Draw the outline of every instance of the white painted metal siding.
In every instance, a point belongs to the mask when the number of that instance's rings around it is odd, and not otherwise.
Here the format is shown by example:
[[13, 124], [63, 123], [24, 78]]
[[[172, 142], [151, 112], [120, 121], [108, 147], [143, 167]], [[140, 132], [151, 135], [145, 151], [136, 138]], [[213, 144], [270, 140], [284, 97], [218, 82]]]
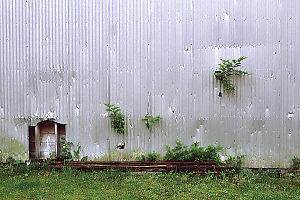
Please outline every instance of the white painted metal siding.
[[[86, 0], [1, 0], [0, 5], [0, 146], [3, 156], [13, 155], [24, 159], [28, 157], [28, 126], [49, 118], [61, 123], [67, 124], [67, 139], [75, 143], [80, 142], [84, 150], [82, 155], [87, 155], [91, 158], [100, 158], [107, 154], [107, 159], [133, 159], [139, 152], [162, 151], [165, 144], [172, 145], [177, 138], [187, 144], [197, 141], [202, 145], [217, 144], [225, 147], [224, 155], [245, 154], [247, 167], [289, 167], [292, 157], [300, 154], [299, 94], [300, 74], [300, 0]], [[253, 75], [234, 79], [238, 90], [235, 95], [225, 94], [219, 98], [220, 86], [213, 75], [220, 58], [225, 59], [237, 58], [243, 56], [248, 57], [243, 64], [244, 69]], [[103, 103], [110, 103], [120, 106], [126, 115], [127, 129], [125, 136], [111, 131]], [[151, 115], [162, 115], [163, 119], [150, 133], [141, 119], [146, 113], [149, 98]], [[121, 152], [114, 147], [123, 139], [126, 143], [125, 151]]]

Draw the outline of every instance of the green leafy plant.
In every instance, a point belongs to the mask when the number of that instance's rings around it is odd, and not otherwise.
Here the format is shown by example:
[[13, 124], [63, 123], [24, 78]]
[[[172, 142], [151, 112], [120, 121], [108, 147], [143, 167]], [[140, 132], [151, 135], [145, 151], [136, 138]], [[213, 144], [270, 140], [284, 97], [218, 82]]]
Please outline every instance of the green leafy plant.
[[88, 156], [85, 156], [81, 158], [81, 161], [87, 161], [88, 160]]
[[222, 64], [217, 64], [220, 66], [218, 70], [220, 71], [215, 71], [214, 75], [221, 83], [224, 87], [224, 90], [230, 92], [234, 93], [236, 87], [229, 78], [234, 75], [239, 75], [237, 76], [244, 75], [251, 75], [250, 73], [240, 70], [236, 69], [236, 68], [241, 66], [241, 61], [242, 61], [247, 58], [245, 57], [241, 57], [236, 60], [234, 58], [232, 61], [228, 60], [220, 59], [222, 62]]
[[[62, 146], [62, 150], [60, 154], [57, 157], [56, 155], [56, 160], [71, 160], [76, 159], [74, 160], [79, 160], [80, 154], [80, 152], [82, 148], [80, 144], [79, 143], [76, 145], [76, 149], [75, 147], [73, 143], [74, 142], [67, 142], [65, 138], [61, 138], [61, 140], [60, 142]], [[73, 146], [73, 151], [71, 150], [72, 148]], [[87, 160], [87, 156], [82, 158], [84, 158], [86, 157]]]
[[11, 164], [12, 164], [17, 161], [12, 157], [10, 156], [6, 159], [6, 163]]
[[236, 172], [239, 172], [243, 170], [242, 166], [243, 164], [243, 160], [245, 156], [246, 155], [240, 155], [238, 156], [229, 156], [227, 160], [226, 158], [225, 162], [224, 160], [225, 164], [230, 165], [233, 167]]
[[223, 148], [222, 146], [217, 146], [217, 147], [210, 145], [205, 149], [204, 148], [199, 146], [199, 143], [196, 142], [189, 147], [185, 145], [183, 145], [181, 141], [176, 141], [176, 146], [172, 149], [168, 146], [166, 146], [167, 151], [165, 157], [164, 155], [164, 160], [169, 161], [193, 162], [216, 162], [217, 164], [221, 164], [221, 161], [219, 153]]
[[108, 115], [111, 120], [111, 125], [116, 132], [120, 133], [124, 133], [125, 131], [125, 115], [120, 112], [121, 111], [119, 107], [112, 104], [103, 104], [109, 108], [105, 110], [110, 112], [109, 115]]
[[205, 154], [203, 162], [204, 161], [215, 162], [219, 164], [221, 164], [221, 159], [219, 154], [220, 152], [223, 148], [223, 147], [219, 145], [215, 147], [216, 146], [210, 145], [205, 149]]
[[144, 154], [140, 156], [137, 158], [139, 162], [140, 161], [159, 161], [160, 159], [160, 154], [159, 154], [155, 152], [151, 152], [153, 153], [149, 153], [145, 155]]
[[299, 158], [295, 156], [294, 157], [292, 160], [292, 168], [296, 170], [300, 169], [300, 158]]
[[73, 157], [71, 151], [72, 146], [73, 146], [75, 145], [71, 142], [67, 142], [65, 138], [61, 138], [61, 141], [60, 142], [62, 146], [62, 150], [60, 154], [61, 155], [58, 155], [56, 159], [61, 160], [71, 160]]
[[150, 115], [146, 115], [143, 119], [142, 117], [142, 120], [147, 120], [145, 122], [148, 129], [150, 129], [152, 127], [153, 123], [162, 119], [163, 118], [159, 116], [161, 115], [159, 115], [155, 117], [154, 117]]
[[164, 160], [167, 161], [188, 161], [189, 159], [189, 155], [188, 157], [189, 151], [188, 146], [184, 145], [183, 144], [181, 141], [176, 141], [176, 145], [172, 150], [170, 146], [166, 146], [167, 151], [165, 157], [164, 155]]
[[73, 151], [74, 159], [79, 160], [79, 156], [81, 148], [82, 147], [78, 144], [80, 143], [77, 144], [77, 149], [74, 149]]

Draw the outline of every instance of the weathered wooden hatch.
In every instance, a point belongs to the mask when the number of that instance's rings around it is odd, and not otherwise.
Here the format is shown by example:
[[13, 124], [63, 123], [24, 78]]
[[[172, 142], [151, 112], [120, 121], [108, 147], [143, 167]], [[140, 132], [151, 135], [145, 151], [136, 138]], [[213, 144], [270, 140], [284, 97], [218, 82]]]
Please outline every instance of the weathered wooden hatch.
[[60, 144], [61, 138], [65, 138], [65, 125], [61, 124], [51, 121], [50, 122], [49, 120], [38, 123], [37, 126], [30, 126], [29, 129], [29, 155], [31, 159], [46, 159], [54, 156], [60, 153], [61, 151], [61, 146]]

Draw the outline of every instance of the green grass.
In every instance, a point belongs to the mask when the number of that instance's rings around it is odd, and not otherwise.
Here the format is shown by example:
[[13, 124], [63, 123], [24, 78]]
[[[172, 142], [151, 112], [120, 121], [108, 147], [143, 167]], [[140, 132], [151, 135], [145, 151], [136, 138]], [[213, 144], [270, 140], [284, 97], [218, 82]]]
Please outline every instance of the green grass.
[[106, 172], [83, 172], [68, 170], [61, 172], [45, 170], [17, 174], [3, 173], [0, 174], [0, 199], [124, 199], [207, 199], [300, 199], [300, 177], [284, 176], [278, 178], [276, 174], [251, 174], [249, 173], [231, 177], [225, 176], [217, 178], [212, 176], [201, 177], [190, 174], [166, 173], [144, 173], [140, 174], [134, 173], [124, 173], [108, 171]]

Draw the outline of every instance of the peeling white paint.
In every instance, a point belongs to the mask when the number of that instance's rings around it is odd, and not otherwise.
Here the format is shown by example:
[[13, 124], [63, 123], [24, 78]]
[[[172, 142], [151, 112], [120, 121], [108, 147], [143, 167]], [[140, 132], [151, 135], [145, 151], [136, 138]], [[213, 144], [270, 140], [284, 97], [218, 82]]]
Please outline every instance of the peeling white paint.
[[270, 109], [267, 107], [265, 110], [265, 118], [269, 118], [270, 116]]
[[293, 112], [288, 112], [287, 116], [289, 120], [290, 119], [294, 119], [295, 116]]
[[43, 118], [46, 120], [51, 119], [55, 119], [57, 117], [55, 113], [55, 112], [48, 111], [50, 112], [46, 113], [46, 114]]
[[4, 109], [1, 105], [0, 110], [0, 118], [4, 117]]
[[226, 11], [224, 14], [224, 20], [228, 21], [229, 19], [229, 15]]

